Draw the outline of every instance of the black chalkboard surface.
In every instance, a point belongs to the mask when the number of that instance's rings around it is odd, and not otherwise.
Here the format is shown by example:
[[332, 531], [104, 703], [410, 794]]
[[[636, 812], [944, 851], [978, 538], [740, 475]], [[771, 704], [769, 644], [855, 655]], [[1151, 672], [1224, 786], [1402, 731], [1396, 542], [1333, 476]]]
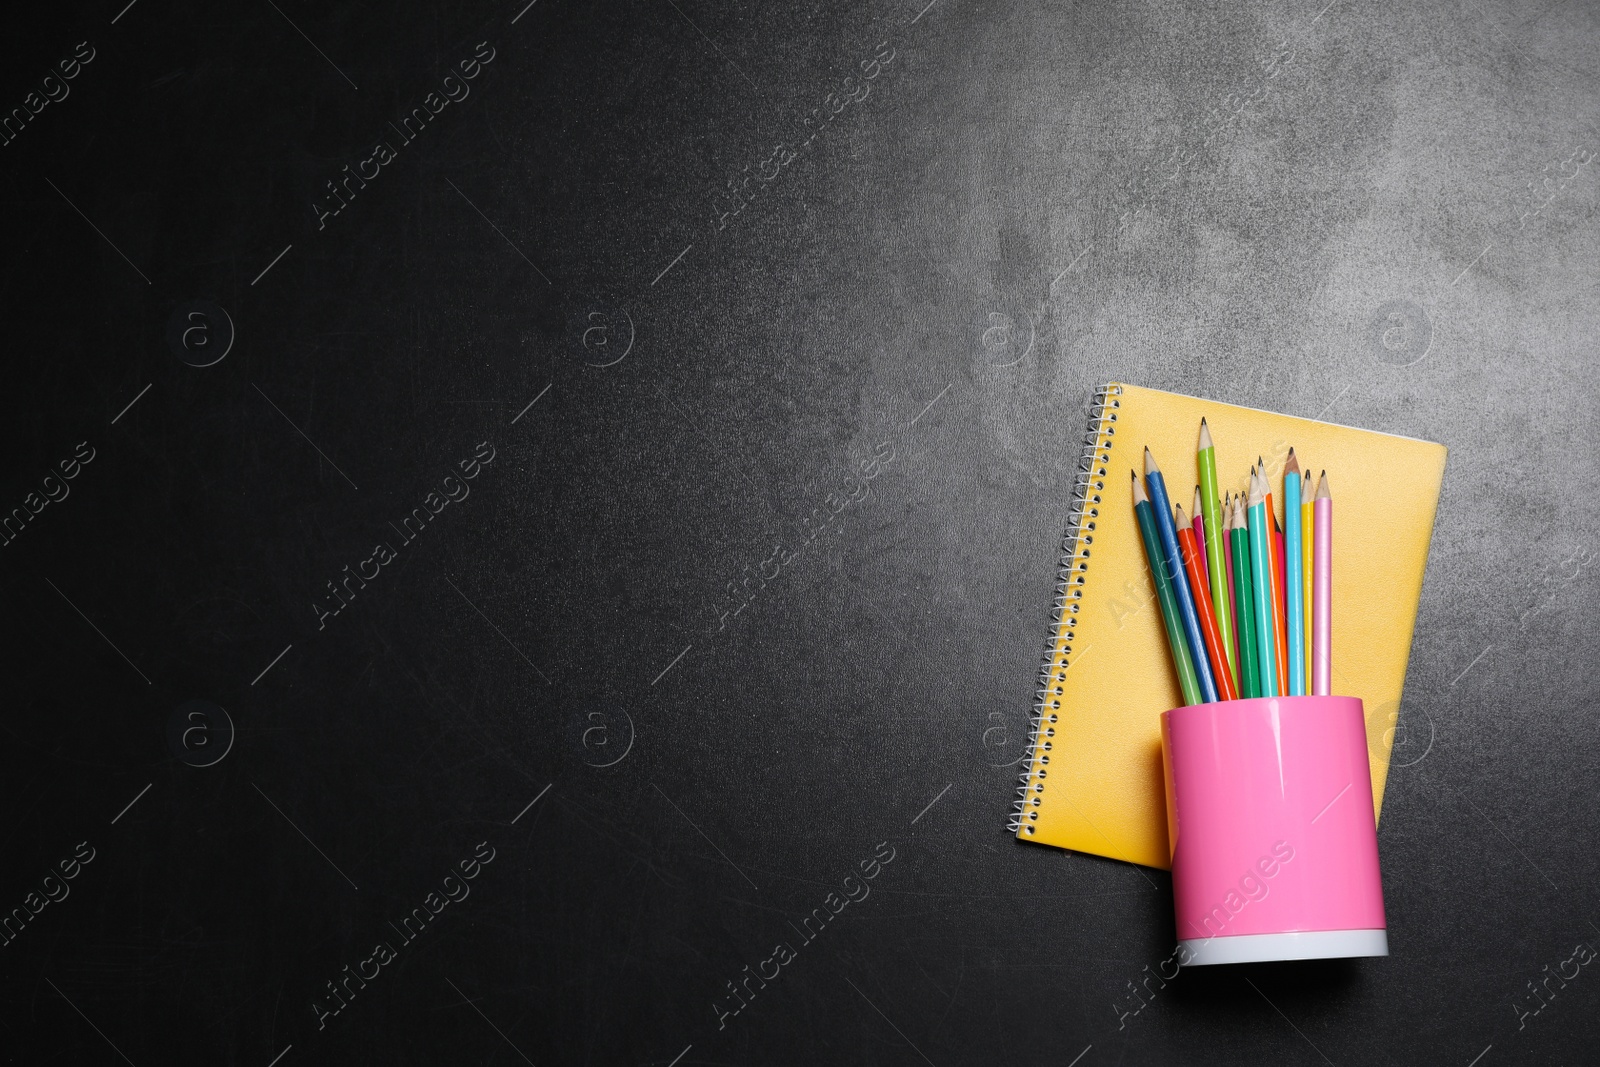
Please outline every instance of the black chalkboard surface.
[[[1597, 16], [1592, 4], [1062, 4], [908, 0], [802, 7], [680, 0], [380, 6], [99, 0], [13, 13], [0, 65], [0, 310], [5, 326], [0, 577], [6, 603], [0, 1045], [14, 1064], [745, 1064], [1584, 1062], [1596, 1034], [1596, 621], [1596, 397]], [[1391, 944], [1389, 959], [1171, 972], [1171, 888], [1165, 873], [1018, 843], [1005, 834], [1086, 399], [1108, 378], [1445, 442], [1452, 450], [1380, 829]]]

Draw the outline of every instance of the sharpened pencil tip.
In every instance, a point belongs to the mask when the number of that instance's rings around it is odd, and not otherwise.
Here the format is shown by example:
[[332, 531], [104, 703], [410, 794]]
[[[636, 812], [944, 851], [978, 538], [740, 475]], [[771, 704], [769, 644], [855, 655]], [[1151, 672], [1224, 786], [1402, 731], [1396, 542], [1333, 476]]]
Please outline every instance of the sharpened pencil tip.
[[1155, 460], [1152, 452], [1147, 445], [1144, 452], [1145, 468], [1147, 475], [1160, 473], [1160, 469]]

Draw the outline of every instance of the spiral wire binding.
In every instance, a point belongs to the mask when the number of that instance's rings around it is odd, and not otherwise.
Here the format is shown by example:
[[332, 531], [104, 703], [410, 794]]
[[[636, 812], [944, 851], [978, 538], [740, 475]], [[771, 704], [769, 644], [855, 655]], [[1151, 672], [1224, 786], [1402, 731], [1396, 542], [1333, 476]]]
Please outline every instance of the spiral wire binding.
[[1053, 623], [1039, 675], [1039, 683], [1031, 713], [1026, 751], [1007, 832], [1032, 835], [1041, 801], [1073, 637], [1074, 617], [1079, 611], [1098, 512], [1103, 493], [1122, 387], [1110, 382], [1098, 388], [1090, 401], [1088, 428], [1074, 482], [1051, 613]]

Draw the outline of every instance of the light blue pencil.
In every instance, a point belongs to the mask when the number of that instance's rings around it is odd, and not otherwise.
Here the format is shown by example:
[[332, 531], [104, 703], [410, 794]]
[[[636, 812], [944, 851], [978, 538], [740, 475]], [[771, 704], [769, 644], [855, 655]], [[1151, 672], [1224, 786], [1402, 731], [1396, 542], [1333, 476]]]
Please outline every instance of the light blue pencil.
[[1300, 468], [1294, 451], [1291, 447], [1284, 472], [1285, 515], [1284, 542], [1285, 605], [1287, 618], [1288, 678], [1287, 691], [1290, 696], [1306, 696], [1304, 610], [1304, 588], [1301, 580], [1304, 546], [1302, 525]]

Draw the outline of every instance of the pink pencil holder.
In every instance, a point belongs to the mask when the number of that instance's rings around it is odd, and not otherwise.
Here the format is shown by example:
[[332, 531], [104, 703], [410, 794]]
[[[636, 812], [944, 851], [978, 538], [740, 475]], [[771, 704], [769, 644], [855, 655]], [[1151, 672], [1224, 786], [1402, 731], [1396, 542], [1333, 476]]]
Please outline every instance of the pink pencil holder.
[[1359, 699], [1339, 696], [1301, 696], [1242, 699], [1181, 707], [1161, 715], [1179, 964], [1200, 965], [1276, 960], [1388, 955], [1363, 705]]

